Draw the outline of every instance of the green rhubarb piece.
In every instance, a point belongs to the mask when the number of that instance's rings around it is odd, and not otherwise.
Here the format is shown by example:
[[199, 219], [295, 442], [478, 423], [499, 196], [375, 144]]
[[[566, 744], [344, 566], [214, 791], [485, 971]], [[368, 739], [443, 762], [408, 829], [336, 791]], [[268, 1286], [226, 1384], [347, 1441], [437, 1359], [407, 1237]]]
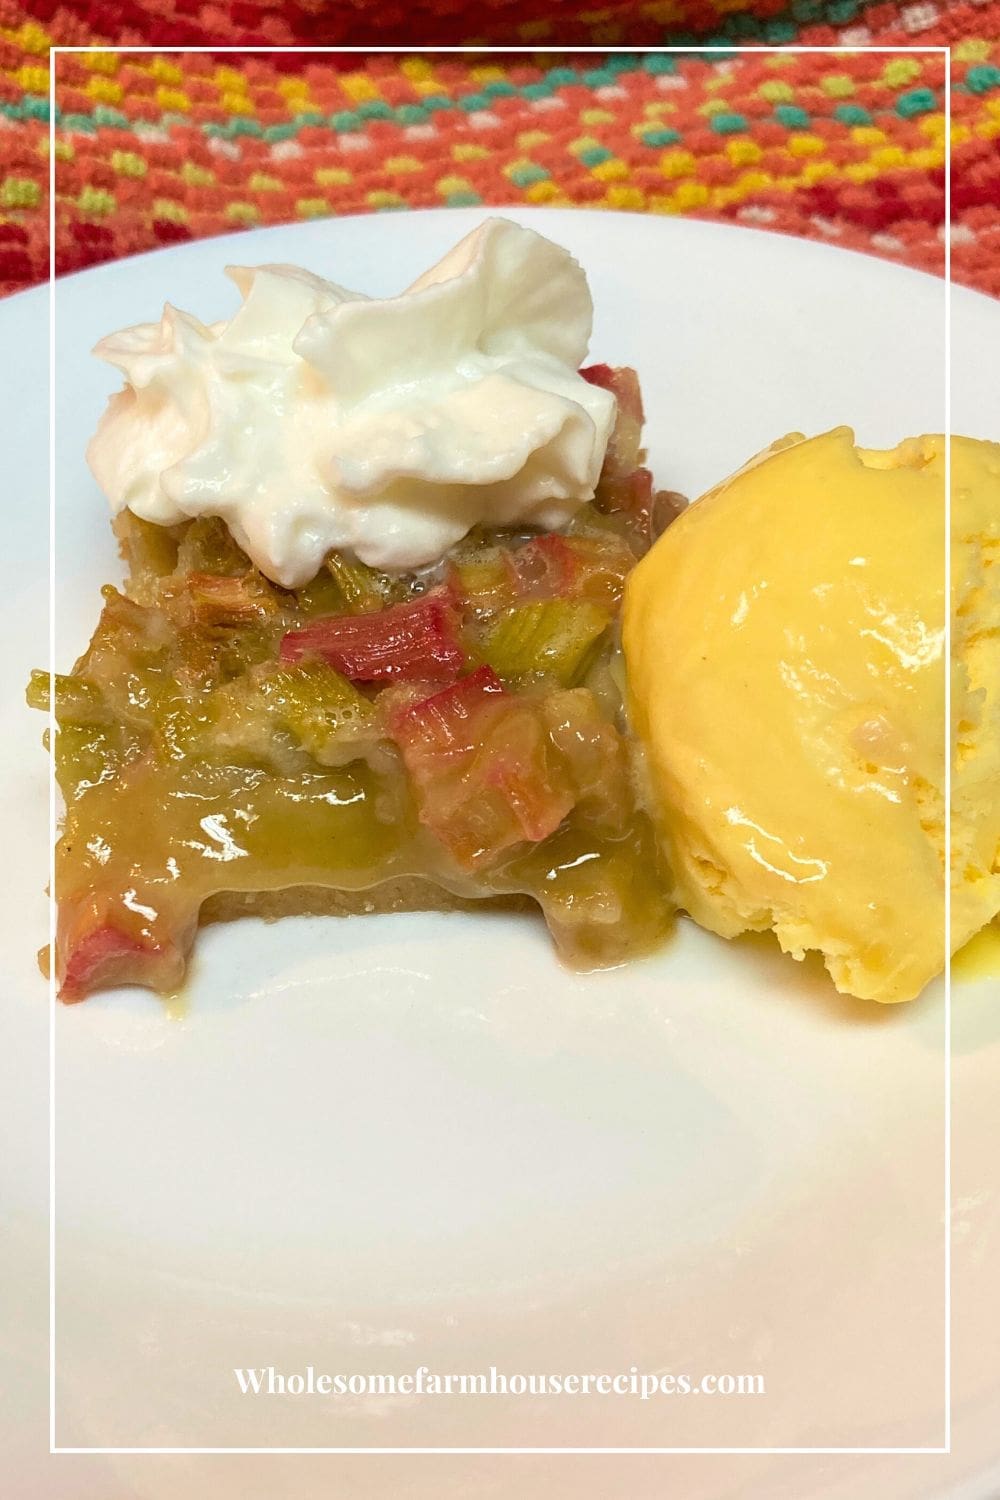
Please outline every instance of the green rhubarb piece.
[[355, 738], [359, 731], [370, 729], [374, 715], [372, 705], [357, 689], [332, 667], [320, 660], [291, 665], [275, 665], [258, 676], [256, 686], [261, 700], [275, 720], [295, 737], [306, 751], [318, 760], [323, 761], [335, 743]]
[[583, 676], [610, 621], [608, 611], [588, 602], [557, 599], [529, 603], [504, 611], [492, 624], [486, 634], [482, 652], [483, 658], [503, 678], [517, 678], [537, 674], [552, 678], [564, 686], [574, 685]]
[[483, 598], [487, 598], [511, 587], [510, 576], [505, 565], [503, 555], [499, 550], [485, 548], [477, 554], [462, 558], [453, 565], [454, 574], [460, 593], [477, 602]]
[[[108, 713], [99, 689], [82, 677], [56, 673], [54, 679], [55, 714], [59, 724], [90, 724], [107, 720]], [[29, 706], [47, 713], [50, 708], [50, 673], [42, 670], [32, 670], [25, 698]]]
[[287, 761], [287, 741], [283, 749], [281, 730], [320, 764], [337, 764], [355, 757], [359, 732], [370, 727], [373, 720], [373, 707], [352, 685], [321, 660], [292, 665], [267, 663], [209, 692], [172, 696], [160, 704], [156, 722], [158, 751], [167, 760], [184, 760], [191, 755], [213, 761], [230, 756], [278, 765]]
[[177, 564], [178, 573], [198, 572], [239, 577], [249, 566], [247, 558], [241, 550], [224, 522], [219, 517], [200, 517], [190, 523], [179, 544]]
[[395, 598], [396, 592], [391, 579], [358, 561], [335, 552], [326, 559], [326, 566], [340, 592], [345, 609], [352, 614], [365, 613], [380, 609]]

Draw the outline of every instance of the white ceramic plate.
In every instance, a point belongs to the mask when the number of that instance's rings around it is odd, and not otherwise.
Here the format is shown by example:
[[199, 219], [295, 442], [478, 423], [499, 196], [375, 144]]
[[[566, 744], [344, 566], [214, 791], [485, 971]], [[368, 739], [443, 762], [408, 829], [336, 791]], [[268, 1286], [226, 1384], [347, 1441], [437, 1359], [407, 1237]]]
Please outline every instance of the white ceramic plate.
[[[57, 1443], [69, 1446], [924, 1448], [943, 1444], [945, 1370], [943, 985], [910, 1006], [884, 1010], [840, 999], [815, 966], [797, 966], [761, 945], [720, 943], [685, 923], [668, 952], [635, 968], [582, 979], [558, 969], [539, 923], [494, 915], [241, 923], [204, 934], [183, 1020], [140, 992], [107, 994], [55, 1014]], [[47, 997], [32, 958], [45, 933], [46, 773], [38, 720], [17, 706], [29, 668], [46, 660], [45, 292], [0, 305], [9, 442], [2, 645], [7, 732], [3, 824], [13, 888], [3, 907], [4, 1050], [12, 1076], [3, 1101], [13, 1126], [2, 1186], [11, 1229], [5, 1285], [22, 1287], [6, 1342], [17, 1391], [5, 1408], [18, 1496], [99, 1497], [441, 1496], [683, 1494], [691, 1500], [996, 1494], [1000, 1230], [996, 1194], [998, 995], [995, 981], [955, 988], [953, 1456], [741, 1454], [587, 1458], [45, 1455]], [[572, 248], [589, 272], [597, 309], [592, 356], [638, 367], [647, 399], [650, 459], [661, 482], [695, 494], [780, 433], [848, 423], [872, 446], [944, 424], [944, 286], [933, 279], [873, 260], [755, 231], [617, 215], [542, 211], [515, 215]], [[57, 292], [57, 660], [65, 664], [83, 647], [96, 616], [99, 586], [118, 568], [104, 509], [81, 455], [114, 377], [87, 355], [102, 332], [156, 315], [167, 297], [207, 318], [227, 315], [235, 295], [220, 274], [225, 263], [291, 260], [378, 294], [401, 288], [482, 216], [453, 211], [283, 227], [157, 253], [67, 278]], [[768, 1394], [755, 1398], [246, 1399], [236, 1392], [234, 1366], [335, 1372], [444, 1371], [763, 1373]], [[959, 289], [954, 292], [954, 428], [996, 436], [1000, 305]]]

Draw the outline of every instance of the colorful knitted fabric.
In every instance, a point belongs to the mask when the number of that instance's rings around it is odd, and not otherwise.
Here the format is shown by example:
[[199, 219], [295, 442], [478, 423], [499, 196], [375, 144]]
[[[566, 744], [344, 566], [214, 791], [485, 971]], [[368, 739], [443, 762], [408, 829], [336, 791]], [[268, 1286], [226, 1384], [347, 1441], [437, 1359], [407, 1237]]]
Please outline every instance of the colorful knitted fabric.
[[[735, 220], [868, 250], [934, 271], [944, 267], [944, 55], [904, 52], [907, 46], [952, 45], [952, 252], [954, 277], [1000, 296], [1000, 40], [1000, 3], [877, 5], [801, 0], [780, 15], [775, 4], [607, 4], [599, 11], [550, 0], [509, 0], [502, 8], [478, 5], [480, 24], [515, 39], [554, 34], [646, 41], [676, 19], [714, 30], [703, 53], [480, 55], [132, 54], [108, 50], [58, 55], [56, 70], [56, 261], [60, 272], [162, 245], [248, 226], [337, 214], [444, 205], [570, 204]], [[86, 24], [53, 4], [26, 6], [0, 2], [0, 289], [15, 290], [48, 274], [48, 47], [105, 40], [215, 43], [343, 40], [346, 8], [167, 0], [155, 21], [140, 6], [91, 4]], [[411, 11], [411, 28], [465, 35], [467, 6], [440, 0], [431, 9]], [[822, 54], [733, 52], [730, 42], [894, 47], [893, 55], [864, 51]]]
[[3, 0], [0, 24], [13, 27], [15, 16], [38, 25], [59, 45], [149, 45], [157, 48], [259, 46], [290, 48], [320, 45], [347, 47], [412, 46], [416, 49], [436, 45], [655, 46], [692, 39], [740, 41], [755, 37], [772, 44], [858, 45], [885, 35], [905, 46], [938, 29], [942, 43], [967, 35], [996, 36], [988, 21], [989, 0], [954, 5], [947, 0], [910, 0], [906, 3], [875, 3], [871, 0], [595, 0], [439, 0], [380, 0], [376, 6], [363, 0], [156, 0]]

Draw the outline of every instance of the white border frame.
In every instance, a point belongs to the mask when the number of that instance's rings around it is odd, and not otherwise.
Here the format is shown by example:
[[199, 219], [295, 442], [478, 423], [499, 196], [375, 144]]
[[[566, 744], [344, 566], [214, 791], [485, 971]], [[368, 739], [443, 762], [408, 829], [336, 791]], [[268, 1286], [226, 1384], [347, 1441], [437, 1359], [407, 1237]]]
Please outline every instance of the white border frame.
[[[713, 51], [826, 54], [837, 57], [860, 52], [939, 54], [945, 58], [945, 381], [943, 400], [945, 439], [945, 601], [951, 594], [952, 291], [952, 50], [950, 46], [566, 46], [212, 46], [116, 46], [110, 42], [104, 46], [53, 46], [49, 48], [48, 197], [49, 505], [49, 735], [55, 736], [55, 76], [59, 54], [77, 52], [114, 52], [118, 54], [185, 55], [194, 52], [242, 57], [267, 57], [275, 52], [299, 52], [304, 55], [371, 55], [487, 57], [518, 55], [606, 55], [693, 54], [710, 58]], [[840, 1454], [949, 1455], [952, 1450], [952, 1046], [951, 883], [945, 879], [945, 1096], [942, 1103], [945, 1114], [945, 1213], [945, 1364], [943, 1390], [945, 1429], [944, 1445], [925, 1448], [71, 1448], [60, 1448], [55, 1441], [55, 1016], [58, 1006], [53, 965], [49, 979], [48, 1078], [48, 1284], [49, 1456], [60, 1454], [284, 1454], [400, 1455], [599, 1454], [637, 1455]], [[952, 734], [951, 673], [945, 672], [945, 868], [951, 864]], [[55, 838], [58, 832], [54, 766], [49, 756], [49, 892], [55, 892]], [[952, 643], [951, 609], [945, 608], [945, 661], [951, 661]], [[55, 954], [55, 900], [49, 900], [49, 953]]]

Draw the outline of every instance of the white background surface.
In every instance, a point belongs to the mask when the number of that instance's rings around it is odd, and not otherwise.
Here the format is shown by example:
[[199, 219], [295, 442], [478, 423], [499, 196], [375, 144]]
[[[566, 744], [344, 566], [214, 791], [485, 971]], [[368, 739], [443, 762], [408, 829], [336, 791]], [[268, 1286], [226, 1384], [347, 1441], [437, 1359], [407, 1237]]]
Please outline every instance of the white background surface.
[[[668, 952], [628, 971], [581, 979], [558, 970], [540, 928], [522, 919], [418, 916], [215, 928], [202, 938], [186, 1018], [172, 1021], [148, 995], [106, 995], [57, 1013], [58, 1442], [62, 1444], [937, 1445], [943, 1434], [941, 986], [914, 1005], [886, 1011], [839, 999], [823, 977], [754, 945], [724, 945], [684, 924]], [[29, 667], [45, 662], [45, 295], [35, 292], [0, 305], [9, 415], [7, 628], [0, 634], [8, 732], [3, 824], [15, 891], [3, 908], [5, 1108], [12, 1126], [2, 1185], [10, 1230], [5, 1284], [25, 1289], [8, 1313], [15, 1392], [6, 1410], [17, 1496], [122, 1497], [508, 1495], [596, 1495], [726, 1497], [944, 1496], [991, 1493], [998, 1390], [997, 985], [955, 986], [955, 1456], [931, 1457], [438, 1458], [46, 1456], [46, 1004], [32, 956], [45, 931], [46, 775], [38, 718], [16, 708]], [[872, 260], [757, 232], [615, 215], [547, 211], [516, 215], [573, 248], [588, 270], [597, 306], [593, 358], [637, 365], [646, 395], [651, 461], [660, 483], [697, 493], [780, 433], [851, 423], [863, 443], [881, 445], [943, 424], [943, 287], [937, 281]], [[103, 504], [82, 462], [82, 449], [114, 378], [86, 354], [100, 333], [156, 315], [165, 297], [208, 318], [227, 315], [237, 295], [219, 273], [228, 261], [292, 260], [373, 293], [398, 290], [482, 216], [464, 211], [325, 222], [200, 243], [68, 278], [57, 289], [59, 665], [80, 651], [97, 615], [97, 587], [117, 570]], [[235, 1396], [233, 1364], [331, 1369], [667, 1369], [765, 1372], [764, 1401], [346, 1403], [250, 1401]], [[1000, 305], [955, 290], [954, 430], [994, 436]]]

